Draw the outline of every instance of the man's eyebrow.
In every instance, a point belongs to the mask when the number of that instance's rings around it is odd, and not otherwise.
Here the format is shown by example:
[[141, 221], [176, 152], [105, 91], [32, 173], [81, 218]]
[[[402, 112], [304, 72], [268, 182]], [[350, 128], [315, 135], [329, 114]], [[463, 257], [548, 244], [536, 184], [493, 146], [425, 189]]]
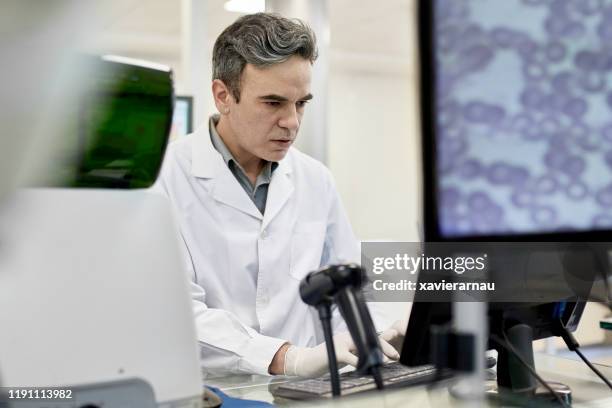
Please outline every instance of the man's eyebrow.
[[[288, 99], [282, 96], [277, 95], [273, 94], [269, 94], [269, 95], [260, 96], [259, 99], [264, 100], [270, 100], [274, 101], [283, 102], [287, 101]], [[299, 99], [301, 101], [311, 100], [314, 96], [310, 93], [305, 96]]]

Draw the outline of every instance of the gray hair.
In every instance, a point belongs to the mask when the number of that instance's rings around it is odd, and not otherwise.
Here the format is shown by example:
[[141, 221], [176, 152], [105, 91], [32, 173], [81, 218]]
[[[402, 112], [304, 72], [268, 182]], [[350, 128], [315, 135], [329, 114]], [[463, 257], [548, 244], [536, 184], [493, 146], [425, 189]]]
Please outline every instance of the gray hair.
[[243, 70], [247, 63], [260, 68], [284, 62], [296, 54], [312, 63], [317, 59], [316, 37], [311, 28], [298, 19], [291, 20], [277, 14], [267, 13], [257, 13], [241, 17], [223, 31], [216, 40], [213, 51], [213, 79], [219, 79], [227, 86], [238, 103], [240, 96], [240, 78]]

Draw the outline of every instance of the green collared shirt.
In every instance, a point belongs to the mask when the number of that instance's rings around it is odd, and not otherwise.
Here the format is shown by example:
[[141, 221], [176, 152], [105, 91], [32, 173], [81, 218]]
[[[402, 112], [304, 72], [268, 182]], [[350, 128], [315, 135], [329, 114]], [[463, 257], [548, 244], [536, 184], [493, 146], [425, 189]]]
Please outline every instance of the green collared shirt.
[[278, 165], [276, 162], [267, 162], [258, 176], [254, 186], [249, 179], [244, 170], [229, 150], [216, 130], [216, 125], [219, 119], [219, 115], [212, 115], [209, 121], [209, 131], [212, 143], [214, 147], [220, 154], [234, 176], [261, 213], [264, 215], [267, 198], [269, 185], [271, 181], [272, 174]]

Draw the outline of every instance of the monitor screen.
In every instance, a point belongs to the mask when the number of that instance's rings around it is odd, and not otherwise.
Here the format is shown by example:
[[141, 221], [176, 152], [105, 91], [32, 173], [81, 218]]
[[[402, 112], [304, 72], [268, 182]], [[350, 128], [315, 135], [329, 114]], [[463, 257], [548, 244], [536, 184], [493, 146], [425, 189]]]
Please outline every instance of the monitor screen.
[[188, 96], [176, 96], [175, 100], [172, 125], [170, 135], [170, 141], [172, 141], [179, 137], [187, 135], [193, 131], [192, 123], [193, 107], [193, 98]]
[[65, 104], [63, 122], [65, 130], [57, 141], [56, 157], [49, 158], [56, 163], [53, 173], [43, 176], [36, 186], [47, 186], [132, 189], [149, 187], [155, 182], [165, 153], [171, 121], [173, 88], [172, 74], [169, 68], [123, 57], [80, 55], [73, 61], [86, 79], [77, 93], [68, 95], [60, 102]]
[[439, 235], [448, 238], [458, 237], [593, 231], [612, 228], [612, 46], [612, 1], [514, 0], [438, 0], [433, 2], [432, 63], [432, 83], [435, 138], [436, 207]]

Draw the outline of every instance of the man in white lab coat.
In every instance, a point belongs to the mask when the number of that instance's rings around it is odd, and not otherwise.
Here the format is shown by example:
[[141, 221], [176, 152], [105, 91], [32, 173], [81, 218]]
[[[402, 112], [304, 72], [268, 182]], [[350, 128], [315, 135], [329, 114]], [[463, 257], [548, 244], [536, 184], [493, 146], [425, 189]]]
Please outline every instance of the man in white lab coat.
[[[240, 18], [220, 35], [214, 46], [212, 91], [219, 114], [210, 118], [208, 125], [170, 145], [158, 185], [170, 199], [177, 213], [192, 281], [193, 302], [203, 367], [211, 373], [245, 373], [313, 376], [327, 371], [327, 358], [317, 314], [301, 301], [298, 292], [299, 281], [308, 273], [323, 265], [350, 261], [359, 262], [359, 249], [329, 172], [322, 164], [291, 147], [296, 138], [305, 107], [310, 99], [311, 67], [317, 54], [314, 34], [304, 23], [271, 14], [260, 13]], [[339, 363], [355, 365], [357, 360], [349, 335], [336, 330], [335, 342]], [[403, 329], [396, 327], [383, 333], [384, 340], [397, 339]], [[383, 340], [383, 350], [388, 357], [397, 358], [399, 353]]]

